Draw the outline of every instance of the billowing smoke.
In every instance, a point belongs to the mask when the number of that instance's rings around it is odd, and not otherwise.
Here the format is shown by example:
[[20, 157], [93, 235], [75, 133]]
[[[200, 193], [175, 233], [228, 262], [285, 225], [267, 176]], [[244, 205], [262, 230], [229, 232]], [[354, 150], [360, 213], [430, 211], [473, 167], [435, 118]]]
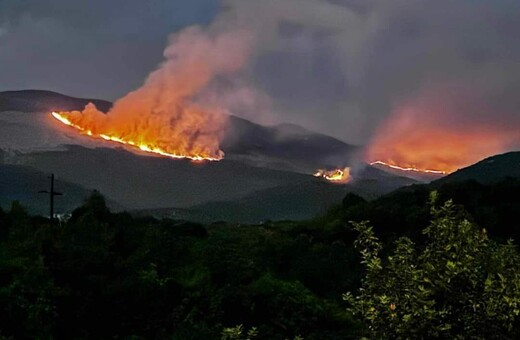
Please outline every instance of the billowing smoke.
[[158, 151], [158, 153], [195, 158], [203, 158], [220, 159], [223, 155], [218, 145], [224, 131], [227, 116], [224, 108], [217, 106], [205, 106], [196, 100], [197, 95], [215, 79], [220, 76], [232, 75], [242, 69], [249, 55], [251, 39], [250, 33], [238, 29], [221, 31], [218, 23], [204, 31], [201, 27], [190, 27], [173, 36], [164, 54], [166, 60], [156, 71], [152, 72], [142, 87], [117, 100], [108, 114], [101, 113], [93, 104], [89, 104], [83, 111], [61, 112], [60, 116], [89, 135], [131, 144], [145, 151]]
[[[247, 66], [249, 85], [254, 84], [254, 99], [260, 94], [269, 99], [270, 118], [287, 120], [332, 134], [346, 141], [367, 145], [364, 157], [369, 162], [379, 160], [411, 167], [452, 171], [494, 154], [520, 148], [520, 64], [520, 47], [516, 32], [520, 31], [520, 3], [513, 1], [413, 1], [357, 0], [253, 1], [227, 1], [242, 24], [255, 34], [255, 47]], [[268, 111], [252, 104], [253, 112]], [[245, 110], [231, 110], [239, 114]]]
[[516, 32], [520, 31], [520, 3], [513, 1], [434, 1], [385, 0], [361, 1], [349, 0], [317, 1], [270, 1], [265, 11], [249, 1], [240, 2], [241, 13], [253, 8], [259, 22], [275, 21], [277, 29], [255, 54], [255, 60], [249, 65], [258, 87], [270, 95], [274, 111], [285, 118], [332, 134], [344, 140], [367, 145], [365, 161], [379, 160], [411, 167], [452, 171], [493, 154], [520, 148], [520, 63], [520, 47]]
[[[367, 161], [381, 160], [428, 168], [456, 169], [490, 154], [520, 147], [518, 140], [520, 96], [520, 46], [517, 33], [520, 29], [520, 2], [513, 0], [484, 1], [480, 0], [443, 1], [415, 0], [225, 0], [213, 24], [180, 32], [166, 52], [167, 62], [150, 77], [145, 86], [118, 103], [109, 116], [147, 118], [153, 110], [174, 112], [175, 118], [187, 107], [195, 109], [206, 123], [195, 136], [218, 141], [224, 123], [220, 122], [220, 112], [228, 112], [261, 122], [293, 122], [334, 136], [351, 143], [367, 145]], [[7, 78], [13, 65], [3, 58], [36, 31], [45, 32], [45, 40], [67, 31], [55, 24], [57, 32], [40, 30], [41, 20], [37, 30], [19, 30], [26, 33], [16, 40], [16, 29], [12, 27], [0, 46], [0, 67]], [[112, 88], [114, 84], [98, 84], [91, 82], [97, 88]], [[166, 135], [182, 134], [184, 130], [167, 130]], [[182, 45], [182, 58], [171, 58]], [[53, 61], [44, 68], [68, 64]], [[72, 79], [89, 78], [89, 74], [67, 77]], [[217, 146], [206, 151], [218, 154]], [[159, 119], [159, 126], [168, 126], [167, 122]], [[46, 20], [59, 13], [46, 13]], [[178, 88], [185, 80], [189, 84], [184, 88]], [[109, 4], [96, 0], [103, 8]], [[159, 98], [174, 98], [160, 103]], [[141, 96], [148, 99], [141, 103]]]

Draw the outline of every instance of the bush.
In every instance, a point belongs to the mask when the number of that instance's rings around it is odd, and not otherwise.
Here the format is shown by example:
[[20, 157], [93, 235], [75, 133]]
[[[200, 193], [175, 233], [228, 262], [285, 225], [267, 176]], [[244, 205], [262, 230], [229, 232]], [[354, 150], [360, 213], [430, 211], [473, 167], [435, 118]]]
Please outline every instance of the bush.
[[435, 207], [436, 192], [431, 195], [431, 207], [432, 223], [423, 231], [427, 241], [420, 249], [409, 239], [405, 237], [398, 239], [390, 256], [384, 258], [380, 255], [382, 245], [367, 222], [353, 224], [359, 235], [355, 244], [361, 255], [366, 271], [358, 294], [345, 293], [344, 297], [352, 313], [361, 317], [365, 325], [365, 335], [376, 339], [431, 338], [513, 339], [519, 337], [520, 289], [520, 257], [516, 248], [510, 240], [507, 244], [499, 244], [490, 240], [485, 229], [480, 229], [465, 218], [466, 214], [449, 200], [440, 208]]

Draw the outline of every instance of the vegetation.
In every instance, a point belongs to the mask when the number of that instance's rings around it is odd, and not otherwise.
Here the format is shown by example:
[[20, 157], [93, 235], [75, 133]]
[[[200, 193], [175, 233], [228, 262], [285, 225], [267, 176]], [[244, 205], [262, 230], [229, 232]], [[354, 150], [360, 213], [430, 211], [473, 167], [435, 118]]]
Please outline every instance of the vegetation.
[[126, 338], [221, 339], [223, 329], [242, 324], [245, 334], [255, 326], [260, 338], [291, 339], [301, 333], [306, 339], [339, 338], [352, 338], [356, 331], [355, 322], [349, 317], [341, 298], [341, 293], [354, 286], [356, 271], [349, 272], [345, 267], [357, 267], [357, 257], [349, 245], [351, 240], [327, 235], [318, 229], [304, 230], [302, 226], [290, 223], [256, 226], [211, 225], [206, 227], [193, 223], [147, 218], [135, 218], [127, 214], [111, 214], [99, 194], [94, 194], [83, 206], [75, 210], [68, 221], [51, 226], [47, 219], [29, 216], [16, 202], [9, 211], [0, 213], [0, 336], [17, 338]]
[[515, 339], [519, 337], [518, 318], [520, 311], [520, 256], [511, 241], [504, 245], [489, 240], [485, 229], [480, 229], [465, 218], [464, 214], [449, 201], [439, 208], [432, 205], [432, 222], [423, 232], [427, 237], [426, 244], [419, 249], [408, 237], [399, 238], [391, 255], [385, 258], [380, 255], [383, 246], [375, 236], [372, 228], [365, 223], [355, 223], [355, 229], [361, 234], [355, 243], [360, 250], [366, 273], [358, 295], [345, 294], [344, 299], [351, 305], [350, 310], [363, 318], [367, 336], [376, 339], [408, 338], [419, 339], [441, 338], [448, 339]]
[[[110, 213], [101, 194], [95, 193], [65, 221], [51, 225], [47, 218], [30, 216], [16, 201], [7, 211], [0, 210], [0, 337], [18, 339], [41, 338], [277, 339], [357, 339], [363, 336], [376, 338], [485, 337], [516, 338], [519, 334], [519, 255], [512, 242], [505, 243], [508, 229], [514, 235], [518, 218], [506, 222], [505, 216], [514, 218], [518, 215], [517, 181], [511, 180], [506, 184], [476, 187], [472, 183], [459, 184], [456, 190], [439, 189], [439, 202], [452, 193], [455, 200], [439, 207], [429, 205], [424, 186], [396, 193], [376, 201], [368, 202], [351, 195], [325, 216], [306, 222], [281, 222], [247, 226], [219, 223], [207, 225]], [[473, 217], [457, 205], [460, 198], [471, 201], [467, 206]], [[376, 228], [370, 228], [367, 223], [347, 224], [351, 221], [371, 220]], [[478, 195], [473, 199], [457, 194], [458, 190]], [[481, 191], [493, 196], [493, 200], [479, 195]], [[355, 292], [346, 296], [348, 304], [341, 298], [345, 292]], [[487, 226], [490, 236], [481, 231]], [[492, 221], [490, 227], [481, 222]]]

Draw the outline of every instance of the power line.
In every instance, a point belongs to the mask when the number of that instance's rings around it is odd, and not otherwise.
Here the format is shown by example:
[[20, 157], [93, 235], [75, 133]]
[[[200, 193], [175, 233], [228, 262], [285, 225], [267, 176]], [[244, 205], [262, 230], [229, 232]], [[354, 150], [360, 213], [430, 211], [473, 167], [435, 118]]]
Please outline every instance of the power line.
[[50, 218], [51, 224], [53, 223], [54, 219], [54, 197], [63, 195], [63, 193], [58, 192], [54, 191], [54, 181], [55, 177], [53, 173], [52, 175], [51, 173], [50, 180], [51, 178], [50, 191], [44, 190], [37, 192], [40, 193], [44, 193], [49, 194], [50, 200]]

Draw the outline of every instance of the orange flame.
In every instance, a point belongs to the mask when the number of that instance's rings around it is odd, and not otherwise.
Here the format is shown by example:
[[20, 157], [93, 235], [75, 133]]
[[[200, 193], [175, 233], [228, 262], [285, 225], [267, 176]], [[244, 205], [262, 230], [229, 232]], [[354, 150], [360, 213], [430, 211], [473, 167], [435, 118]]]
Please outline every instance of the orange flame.
[[342, 184], [348, 183], [351, 179], [350, 169], [351, 168], [347, 167], [343, 169], [337, 169], [331, 170], [321, 169], [317, 170], [314, 174], [315, 177], [323, 178], [331, 182], [338, 183], [344, 183]]
[[170, 153], [161, 148], [142, 141], [138, 142], [129, 139], [127, 140], [121, 137], [111, 136], [105, 134], [95, 133], [88, 129], [74, 123], [68, 118], [66, 114], [56, 112], [52, 112], [51, 115], [57, 120], [64, 124], [73, 128], [86, 135], [91, 137], [126, 145], [144, 152], [160, 155], [176, 159], [181, 159], [186, 158], [195, 161], [217, 161], [222, 159], [224, 154], [220, 152], [217, 157], [213, 157], [207, 154], [182, 154]]
[[374, 161], [376, 162], [371, 162], [370, 165], [381, 165], [386, 166], [390, 168], [403, 171], [418, 172], [434, 174], [443, 175], [447, 174], [447, 172], [439, 170], [423, 169], [419, 169], [415, 167], [401, 167], [397, 165], [388, 163], [381, 161]]
[[211, 104], [204, 98], [211, 94], [216, 79], [236, 76], [244, 67], [251, 52], [252, 34], [244, 30], [222, 30], [212, 27], [206, 30], [194, 25], [173, 36], [169, 45], [164, 52], [165, 60], [158, 69], [152, 72], [141, 87], [118, 100], [107, 114], [101, 112], [92, 104], [88, 104], [83, 111], [55, 112], [51, 115], [62, 123], [76, 129], [82, 134], [95, 138], [126, 145], [137, 150], [173, 158], [183, 158], [214, 161], [221, 160], [225, 154], [220, 150], [220, 141], [225, 130], [228, 118], [228, 110], [220, 105]]
[[395, 169], [407, 171], [417, 171], [435, 174], [448, 174], [495, 154], [512, 150], [520, 145], [520, 126], [516, 123], [505, 124], [498, 120], [479, 120], [479, 110], [466, 103], [479, 103], [477, 99], [470, 98], [461, 104], [459, 98], [440, 90], [440, 94], [427, 92], [418, 96], [416, 99], [405, 102], [395, 108], [386, 122], [379, 129], [367, 150], [366, 159], [371, 164], [383, 164]]

